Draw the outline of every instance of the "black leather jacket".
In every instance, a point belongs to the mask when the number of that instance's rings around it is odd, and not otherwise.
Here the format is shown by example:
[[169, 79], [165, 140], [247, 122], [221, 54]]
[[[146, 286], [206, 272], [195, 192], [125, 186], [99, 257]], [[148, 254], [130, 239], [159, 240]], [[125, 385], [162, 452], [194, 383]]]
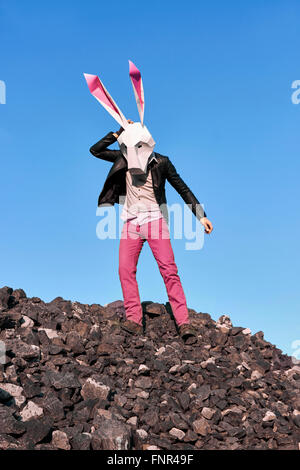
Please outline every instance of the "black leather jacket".
[[[154, 194], [163, 215], [168, 223], [168, 214], [166, 197], [165, 192], [165, 181], [167, 180], [176, 190], [198, 219], [206, 216], [205, 212], [195, 196], [179, 175], [168, 157], [154, 152], [157, 162], [153, 159], [150, 164]], [[90, 152], [96, 157], [113, 163], [98, 199], [98, 206], [107, 205], [113, 205], [119, 202], [119, 196], [126, 196], [126, 178], [127, 162], [120, 150], [111, 150], [106, 148], [115, 142], [117, 138], [113, 135], [113, 131], [109, 133], [90, 148]]]

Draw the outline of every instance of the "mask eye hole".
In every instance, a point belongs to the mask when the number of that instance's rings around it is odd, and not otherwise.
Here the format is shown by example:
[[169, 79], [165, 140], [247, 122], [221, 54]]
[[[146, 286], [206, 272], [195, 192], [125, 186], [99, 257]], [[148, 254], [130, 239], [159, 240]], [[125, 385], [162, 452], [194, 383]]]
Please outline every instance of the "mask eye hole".
[[126, 155], [127, 153], [127, 147], [123, 142], [120, 147], [120, 150], [124, 152]]

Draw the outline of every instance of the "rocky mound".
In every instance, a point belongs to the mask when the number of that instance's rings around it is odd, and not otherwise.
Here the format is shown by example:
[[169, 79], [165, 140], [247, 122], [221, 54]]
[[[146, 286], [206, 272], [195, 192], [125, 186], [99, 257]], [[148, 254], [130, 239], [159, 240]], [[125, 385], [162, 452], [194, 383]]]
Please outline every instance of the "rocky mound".
[[178, 336], [173, 316], [168, 304], [144, 303], [145, 336], [135, 337], [121, 330], [118, 323], [126, 318], [121, 300], [104, 306], [86, 305], [57, 298], [47, 304], [37, 297], [27, 298], [23, 290], [4, 287], [0, 291], [0, 339], [6, 347], [6, 353], [0, 359], [0, 388], [0, 449], [259, 449], [298, 449], [300, 440], [300, 364], [265, 340], [262, 331], [252, 335], [248, 328], [233, 327], [229, 318], [223, 314], [216, 323], [207, 313], [200, 313], [190, 310], [191, 321], [200, 333], [198, 345], [185, 345]]

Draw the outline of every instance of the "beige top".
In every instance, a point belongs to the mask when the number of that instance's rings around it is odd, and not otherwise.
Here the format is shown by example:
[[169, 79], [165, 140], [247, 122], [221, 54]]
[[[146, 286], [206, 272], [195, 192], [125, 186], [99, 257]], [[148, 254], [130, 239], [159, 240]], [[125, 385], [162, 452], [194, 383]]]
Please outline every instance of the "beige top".
[[131, 175], [129, 171], [126, 172], [126, 196], [123, 210], [120, 218], [125, 221], [130, 219], [132, 223], [136, 223], [140, 225], [159, 218], [163, 216], [156, 200], [152, 184], [152, 177], [150, 169], [146, 181], [143, 186], [139, 187], [132, 185]]

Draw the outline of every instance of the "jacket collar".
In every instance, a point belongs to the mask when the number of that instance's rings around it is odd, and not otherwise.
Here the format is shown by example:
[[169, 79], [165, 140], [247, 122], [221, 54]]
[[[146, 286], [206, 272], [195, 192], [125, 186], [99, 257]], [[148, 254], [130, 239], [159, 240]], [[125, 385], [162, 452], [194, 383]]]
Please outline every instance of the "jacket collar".
[[[120, 157], [118, 157], [112, 166], [107, 176], [107, 179], [111, 177], [116, 171], [127, 168], [127, 163], [126, 159], [120, 151]], [[154, 161], [158, 162], [155, 152], [151, 152], [153, 153], [149, 156], [148, 165], [154, 160]]]
[[152, 153], [149, 157], [148, 164], [149, 164], [151, 163], [153, 159], [157, 162], [157, 160], [156, 156], [154, 152], [152, 152]]

